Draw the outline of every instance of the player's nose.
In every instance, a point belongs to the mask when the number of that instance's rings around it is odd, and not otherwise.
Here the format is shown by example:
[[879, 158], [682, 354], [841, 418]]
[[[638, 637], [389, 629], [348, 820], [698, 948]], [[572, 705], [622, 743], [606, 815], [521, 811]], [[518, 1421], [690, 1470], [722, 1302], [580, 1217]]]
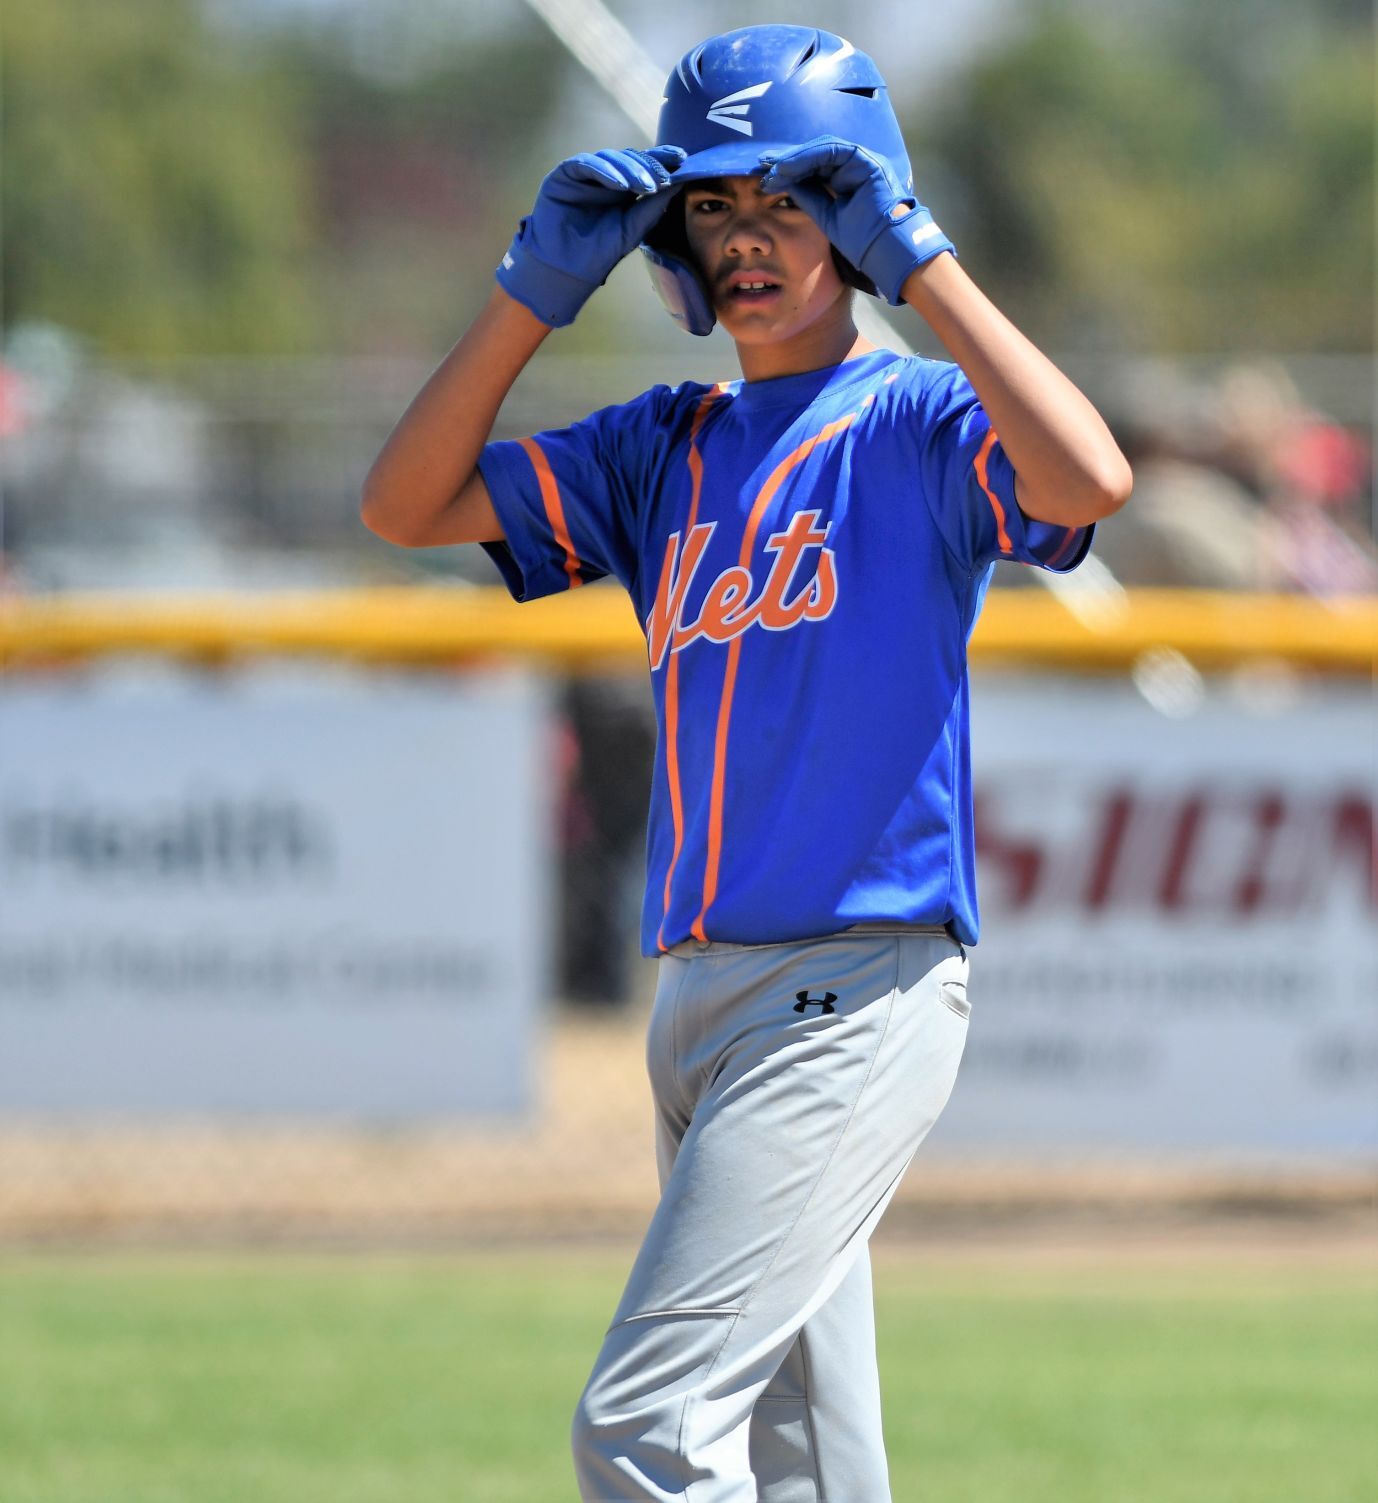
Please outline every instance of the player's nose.
[[733, 215], [725, 234], [724, 249], [728, 255], [735, 257], [769, 254], [772, 247], [772, 242], [763, 218], [754, 212], [742, 212]]

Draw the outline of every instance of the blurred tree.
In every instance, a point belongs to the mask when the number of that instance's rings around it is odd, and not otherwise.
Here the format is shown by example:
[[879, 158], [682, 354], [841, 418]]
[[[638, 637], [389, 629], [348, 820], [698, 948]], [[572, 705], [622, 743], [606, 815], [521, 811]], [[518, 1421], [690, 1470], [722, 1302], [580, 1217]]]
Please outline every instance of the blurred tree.
[[558, 97], [559, 46], [535, 18], [476, 39], [451, 27], [410, 71], [371, 69], [354, 35], [320, 17], [230, 16], [203, 0], [65, 0], [7, 7], [0, 65], [0, 224], [0, 294], [7, 327], [28, 319], [51, 319], [116, 354], [287, 353], [431, 349], [458, 329], [457, 305], [487, 293], [493, 265], [535, 186], [528, 171], [520, 173], [521, 208], [506, 190]]
[[312, 275], [331, 309], [330, 348], [363, 352], [434, 352], [459, 334], [464, 318], [491, 289], [493, 269], [540, 181], [528, 165], [534, 142], [546, 133], [562, 80], [577, 68], [533, 14], [523, 26], [460, 41], [441, 33], [424, 63], [407, 70], [373, 67], [347, 28], [281, 31], [274, 42], [275, 66], [291, 84], [308, 130], [319, 189], [320, 235], [313, 252]]
[[1365, 350], [1374, 324], [1374, 60], [1371, 11], [1357, 0], [1182, 0], [1155, 7], [1087, 7], [1054, 0], [1041, 6], [1028, 29], [973, 70], [931, 116], [930, 143], [965, 189], [959, 210], [973, 261], [1016, 318], [1056, 347], [1113, 345], [1165, 351], [1278, 350]]
[[136, 4], [68, 3], [8, 5], [0, 70], [0, 128], [4, 155], [0, 202], [4, 231], [0, 260], [5, 322], [44, 318], [77, 330], [111, 352], [150, 354], [287, 350], [310, 347], [316, 337], [318, 311], [306, 271], [312, 219], [309, 173], [289, 97], [255, 63], [247, 49], [210, 34], [195, 0], [141, 0]]

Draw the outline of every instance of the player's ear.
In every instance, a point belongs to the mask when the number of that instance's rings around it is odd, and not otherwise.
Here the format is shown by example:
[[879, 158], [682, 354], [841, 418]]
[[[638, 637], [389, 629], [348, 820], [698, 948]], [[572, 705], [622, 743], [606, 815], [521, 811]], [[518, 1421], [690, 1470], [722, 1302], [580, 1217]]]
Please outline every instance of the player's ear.
[[832, 255], [834, 266], [840, 278], [846, 286], [871, 294], [876, 295], [874, 284], [853, 267], [851, 263], [838, 252], [834, 246]]

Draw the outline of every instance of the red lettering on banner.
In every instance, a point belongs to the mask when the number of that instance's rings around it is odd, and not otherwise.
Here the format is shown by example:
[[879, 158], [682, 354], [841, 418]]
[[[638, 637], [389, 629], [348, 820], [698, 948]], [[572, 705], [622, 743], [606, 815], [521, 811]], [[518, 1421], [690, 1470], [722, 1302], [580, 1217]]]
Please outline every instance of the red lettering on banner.
[[1287, 818], [1287, 806], [1281, 794], [1275, 791], [1266, 791], [1251, 800], [1251, 808], [1254, 837], [1234, 892], [1233, 910], [1242, 915], [1249, 915], [1268, 906], [1269, 892], [1268, 870], [1278, 843], [1277, 837]]
[[1378, 834], [1373, 799], [1364, 792], [1300, 793], [1270, 784], [1252, 788], [1224, 783], [1169, 793], [1112, 784], [1094, 798], [1078, 801], [1075, 825], [1053, 832], [1034, 826], [1024, 796], [982, 788], [975, 800], [977, 854], [982, 886], [993, 906], [1010, 913], [1069, 908], [1091, 915], [1138, 910], [1211, 921], [1274, 918], [1317, 913], [1347, 888], [1369, 913], [1378, 913]]
[[[682, 550], [679, 532], [668, 538], [655, 600], [646, 626], [651, 670], [661, 668], [667, 655], [702, 637], [724, 645], [757, 623], [769, 630], [788, 630], [804, 621], [826, 619], [837, 602], [837, 583], [833, 551], [825, 547], [829, 527], [819, 525], [820, 511], [797, 512], [784, 530], [770, 536], [764, 546], [773, 557], [760, 592], [752, 599], [756, 581], [751, 571], [737, 564], [722, 571], [709, 587], [696, 619], [684, 621], [687, 596], [717, 523], [698, 524], [690, 530]], [[788, 594], [807, 552], [818, 549], [814, 572], [792, 597]]]
[[1171, 833], [1158, 891], [1158, 904], [1165, 911], [1178, 911], [1196, 906], [1186, 890], [1189, 873], [1197, 855], [1199, 834], [1208, 812], [1207, 800], [1199, 794], [1189, 798], [1180, 806], [1170, 827]]
[[1002, 882], [1001, 907], [1017, 912], [1028, 907], [1038, 898], [1041, 880], [1047, 864], [1047, 851], [1036, 839], [1024, 840], [1003, 836], [997, 832], [988, 811], [990, 801], [978, 793], [974, 799], [974, 815], [978, 868], [984, 877], [996, 870]]
[[1127, 790], [1120, 789], [1112, 792], [1105, 802], [1084, 893], [1083, 904], [1086, 909], [1094, 912], [1106, 907], [1114, 890], [1129, 827], [1134, 810], [1133, 795]]
[[1378, 912], [1378, 833], [1373, 802], [1363, 795], [1356, 793], [1341, 799], [1335, 807], [1333, 828], [1334, 844], [1337, 856], [1348, 856], [1352, 847], [1363, 877], [1369, 906]]

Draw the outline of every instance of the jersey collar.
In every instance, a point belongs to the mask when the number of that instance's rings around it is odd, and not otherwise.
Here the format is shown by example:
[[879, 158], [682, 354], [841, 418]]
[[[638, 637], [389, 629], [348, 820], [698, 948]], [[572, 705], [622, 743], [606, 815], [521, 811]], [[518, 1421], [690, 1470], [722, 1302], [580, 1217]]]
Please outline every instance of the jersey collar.
[[802, 408], [824, 393], [832, 393], [870, 379], [902, 357], [889, 350], [879, 349], [855, 357], [840, 364], [816, 370], [754, 382], [739, 380], [728, 383], [727, 389], [739, 410], [747, 411], [788, 406]]

